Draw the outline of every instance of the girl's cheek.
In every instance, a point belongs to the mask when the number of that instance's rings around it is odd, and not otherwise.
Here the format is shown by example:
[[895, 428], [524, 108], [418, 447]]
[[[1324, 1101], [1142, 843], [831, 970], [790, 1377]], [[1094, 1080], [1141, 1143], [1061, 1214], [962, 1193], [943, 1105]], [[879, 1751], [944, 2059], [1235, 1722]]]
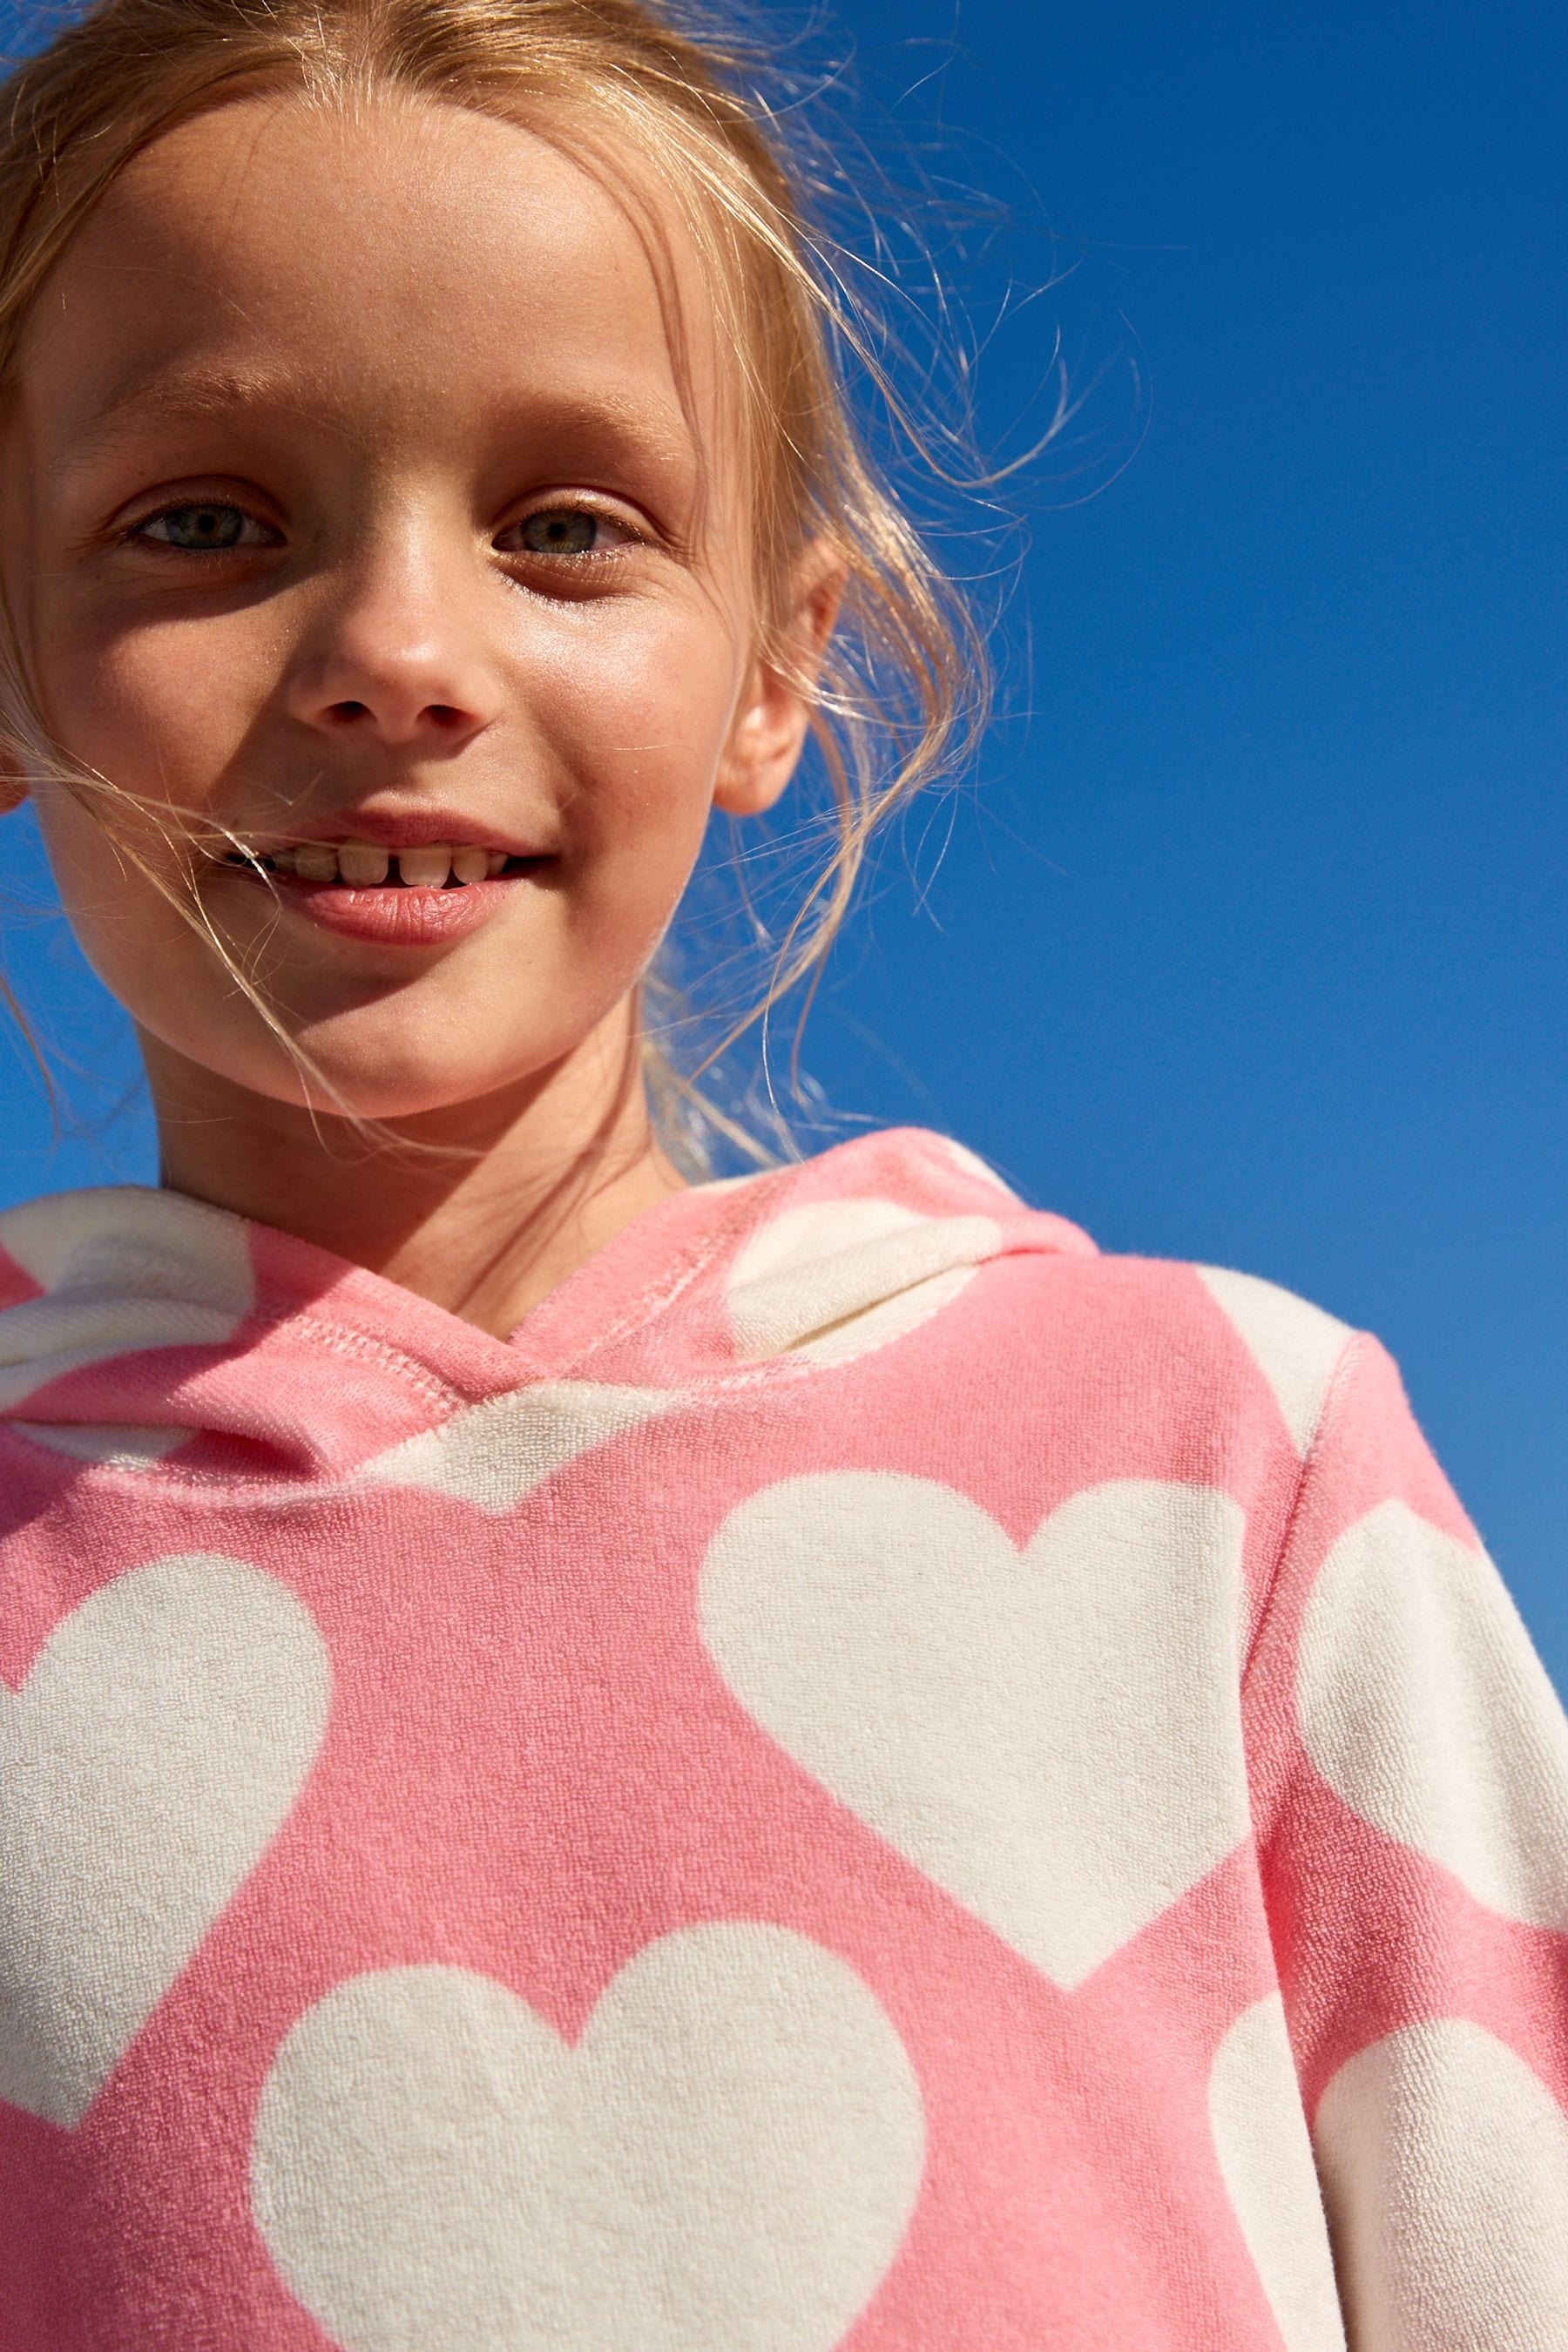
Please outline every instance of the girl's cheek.
[[57, 734], [68, 753], [120, 789], [187, 807], [204, 803], [210, 782], [225, 773], [264, 697], [252, 648], [239, 633], [170, 625], [110, 635], [100, 641], [57, 642], [43, 669], [46, 704]]
[[593, 790], [583, 815], [588, 823], [624, 817], [650, 799], [689, 801], [699, 820], [705, 814], [745, 666], [743, 648], [727, 621], [704, 601], [687, 611], [628, 615], [621, 627], [596, 632], [554, 661], [531, 667], [523, 688], [528, 725], [549, 736], [567, 769]]
[[108, 990], [134, 1018], [141, 1019], [175, 992], [189, 1001], [205, 986], [204, 961], [188, 926], [135, 860], [152, 866], [177, 891], [179, 884], [178, 862], [143, 828], [138, 829], [134, 860], [122, 853], [110, 836], [110, 825], [131, 831], [118, 811], [109, 810], [106, 822], [65, 793], [46, 785], [36, 795], [39, 824], [62, 907], [83, 955]]
[[39, 681], [47, 715], [67, 755], [101, 782], [81, 797], [45, 781], [34, 793], [38, 820], [64, 911], [89, 963], [128, 1010], [138, 1016], [169, 992], [203, 982], [207, 965], [187, 922], [165, 895], [188, 896], [189, 861], [179, 836], [193, 818], [224, 814], [225, 782], [247, 740], [245, 648], [188, 625], [113, 630], [92, 625], [90, 616], [61, 614], [47, 638]]

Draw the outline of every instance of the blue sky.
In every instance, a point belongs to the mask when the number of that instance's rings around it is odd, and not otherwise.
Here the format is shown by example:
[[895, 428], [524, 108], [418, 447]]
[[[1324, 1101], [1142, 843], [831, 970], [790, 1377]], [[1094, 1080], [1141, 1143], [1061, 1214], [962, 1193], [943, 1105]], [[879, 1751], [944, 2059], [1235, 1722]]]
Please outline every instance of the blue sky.
[[[944, 1126], [1111, 1248], [1202, 1258], [1267, 1274], [1381, 1334], [1399, 1356], [1417, 1412], [1498, 1559], [1559, 1685], [1568, 1688], [1568, 1250], [1565, 1246], [1568, 832], [1564, 825], [1568, 310], [1563, 301], [1568, 17], [1545, 7], [1356, 5], [1018, 7], [1015, 0], [854, 0], [837, 18], [866, 97], [868, 133], [1005, 208], [945, 255], [948, 277], [983, 322], [1013, 293], [1066, 276], [985, 336], [981, 423], [1003, 449], [1019, 447], [1058, 333], [1083, 409], [1016, 492], [1028, 540], [1000, 642], [1007, 692], [976, 783], [893, 842], [809, 1037], [808, 1065], [842, 1112]], [[9, 969], [64, 1059], [68, 1130], [58, 1138], [23, 1057], [0, 1062], [0, 1199], [152, 1169], [123, 1036], [59, 936], [24, 821], [10, 826]]]
[[[1078, 369], [1086, 481], [1047, 452], [1027, 496], [1030, 549], [1008, 630], [1016, 699], [921, 899], [887, 859], [869, 935], [816, 1030], [812, 1066], [842, 1104], [951, 1127], [1111, 1248], [1212, 1259], [1270, 1276], [1381, 1334], [1400, 1358], [1417, 1412], [1502, 1567], [1560, 1685], [1568, 1687], [1568, 1087], [1566, 386], [1568, 19], [1556, 10], [1311, 0], [1311, 5], [1018, 7], [1002, 0], [856, 0], [860, 73], [918, 145], [943, 134], [953, 174], [1009, 199], [1015, 220], [977, 275], [991, 305], [1009, 266], [1022, 287], [1071, 263], [1071, 276], [994, 336], [983, 365], [983, 414], [997, 435], [1022, 411], [1054, 327]], [[1136, 358], [1142, 444], [1099, 495], [1070, 504], [1130, 442], [1123, 351]]]

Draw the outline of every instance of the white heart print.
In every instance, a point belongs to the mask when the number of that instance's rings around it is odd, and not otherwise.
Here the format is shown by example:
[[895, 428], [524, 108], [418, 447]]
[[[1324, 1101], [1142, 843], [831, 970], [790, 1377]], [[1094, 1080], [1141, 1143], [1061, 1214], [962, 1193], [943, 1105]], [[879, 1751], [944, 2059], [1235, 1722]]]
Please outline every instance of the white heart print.
[[1064, 1501], [1021, 1551], [984, 1508], [943, 1484], [897, 1474], [853, 1471], [790, 1477], [747, 1498], [722, 1524], [704, 1560], [700, 1603], [704, 1642], [733, 1694], [786, 1752], [864, 1822], [1063, 1989], [1071, 1989], [1206, 1874], [1247, 1834], [1248, 1811], [1237, 1693], [1242, 1509], [1210, 1487], [1150, 1481], [1102, 1483]]
[[1334, 1375], [1352, 1335], [1349, 1328], [1311, 1303], [1256, 1276], [1220, 1268], [1196, 1266], [1194, 1271], [1249, 1350], [1268, 1383], [1298, 1450], [1304, 1455], [1311, 1445]]
[[1470, 2019], [1437, 2017], [1398, 2028], [1347, 2059], [1319, 2100], [1313, 2135], [1344, 2293], [1352, 2309], [1379, 2315], [1354, 2340], [1385, 2352], [1558, 2352], [1568, 2300], [1568, 2117], [1553, 2092], [1520, 2053]]
[[574, 2047], [500, 1982], [459, 1969], [430, 1965], [369, 1972], [338, 1985], [296, 2023], [282, 2045], [259, 2103], [251, 2162], [253, 2213], [283, 2280], [321, 2326], [354, 2352], [832, 2352], [876, 2290], [901, 2240], [920, 2189], [925, 2131], [918, 2084], [898, 2033], [865, 1983], [843, 1960], [805, 1938], [767, 1924], [727, 1920], [668, 1933], [630, 1959], [602, 1995]]
[[752, 1360], [790, 1353], [798, 1360], [836, 1366], [881, 1348], [925, 1324], [958, 1297], [1001, 1244], [1001, 1228], [987, 1216], [928, 1218], [893, 1201], [872, 1196], [807, 1203], [784, 1212], [759, 1226], [742, 1249], [727, 1277], [727, 1301], [740, 1354]]
[[0, 2097], [59, 2124], [73, 2125], [264, 1853], [296, 1801], [323, 1735], [331, 1673], [318, 1629], [301, 1603], [274, 1579], [237, 1559], [199, 1554], [164, 1558], [124, 1572], [86, 1599], [56, 1627], [16, 1693], [0, 1685]]
[[569, 1381], [531, 1384], [458, 1411], [443, 1424], [403, 1441], [366, 1464], [357, 1475], [368, 1482], [418, 1487], [464, 1501], [494, 1517], [509, 1512], [538, 1486], [584, 1454], [676, 1408], [683, 1402], [679, 1391]]
[[1237, 2220], [1287, 2352], [1345, 2352], [1345, 2335], [1331, 2244], [1282, 2000], [1276, 1991], [1248, 2006], [1231, 2025], [1215, 2053], [1208, 2082], [1209, 2122], [1215, 2158]]
[[1568, 1930], [1568, 1721], [1501, 1580], [1486, 1554], [1432, 1526], [1398, 1499], [1389, 1499], [1352, 1524], [1331, 1547], [1311, 1590], [1301, 1626], [1296, 1697], [1303, 1742], [1321, 1777], [1354, 1814], [1451, 1872], [1474, 1897], [1508, 1917], [1549, 1929]]
[[[6, 1309], [0, 1337], [0, 1405], [9, 1411], [42, 1386], [72, 1371], [126, 1353], [167, 1347], [220, 1345], [231, 1338], [255, 1302], [247, 1231], [239, 1218], [168, 1192], [116, 1187], [39, 1199], [0, 1214], [0, 1248], [39, 1284], [45, 1296]], [[46, 1422], [41, 1442], [53, 1443]]]

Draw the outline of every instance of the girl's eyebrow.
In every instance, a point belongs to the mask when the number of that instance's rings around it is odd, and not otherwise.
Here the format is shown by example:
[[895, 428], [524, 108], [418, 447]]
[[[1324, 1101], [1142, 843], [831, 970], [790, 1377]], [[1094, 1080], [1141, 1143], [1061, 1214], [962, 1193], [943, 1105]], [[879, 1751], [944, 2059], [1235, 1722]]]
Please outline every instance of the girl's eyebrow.
[[[295, 377], [273, 370], [210, 368], [142, 379], [112, 394], [72, 432], [58, 468], [68, 474], [89, 467], [123, 444], [168, 425], [227, 423], [268, 415], [341, 436], [348, 421], [329, 397], [309, 396]], [[689, 478], [700, 457], [690, 422], [677, 404], [652, 394], [639, 399], [613, 389], [583, 387], [511, 387], [498, 395], [490, 425], [499, 435], [514, 430], [520, 437], [548, 437], [553, 452], [637, 469], [651, 467], [676, 488], [676, 478]]]
[[71, 436], [69, 455], [61, 461], [68, 469], [88, 464], [150, 426], [167, 422], [205, 423], [267, 410], [306, 415], [297, 384], [289, 384], [281, 375], [263, 370], [208, 369], [185, 373], [139, 378], [110, 394]]

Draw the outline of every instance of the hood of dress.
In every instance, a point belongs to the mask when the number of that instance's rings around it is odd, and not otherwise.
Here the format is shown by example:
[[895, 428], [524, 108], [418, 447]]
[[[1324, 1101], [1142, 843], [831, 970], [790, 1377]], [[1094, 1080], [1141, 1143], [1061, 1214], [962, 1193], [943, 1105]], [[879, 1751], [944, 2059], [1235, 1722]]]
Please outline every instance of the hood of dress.
[[681, 1192], [637, 1219], [500, 1341], [365, 1269], [287, 1235], [173, 1192], [122, 1186], [54, 1195], [0, 1213], [0, 1422], [30, 1444], [120, 1472], [168, 1470], [204, 1477], [441, 1475], [444, 1464], [468, 1486], [523, 1449], [537, 1470], [549, 1465], [554, 1423], [591, 1413], [607, 1433], [716, 1386], [843, 1372], [935, 1317], [994, 1262], [1013, 1254], [1092, 1254], [1092, 1244], [1065, 1221], [1026, 1210], [980, 1160], [942, 1137], [906, 1129], [864, 1137], [796, 1167]]

